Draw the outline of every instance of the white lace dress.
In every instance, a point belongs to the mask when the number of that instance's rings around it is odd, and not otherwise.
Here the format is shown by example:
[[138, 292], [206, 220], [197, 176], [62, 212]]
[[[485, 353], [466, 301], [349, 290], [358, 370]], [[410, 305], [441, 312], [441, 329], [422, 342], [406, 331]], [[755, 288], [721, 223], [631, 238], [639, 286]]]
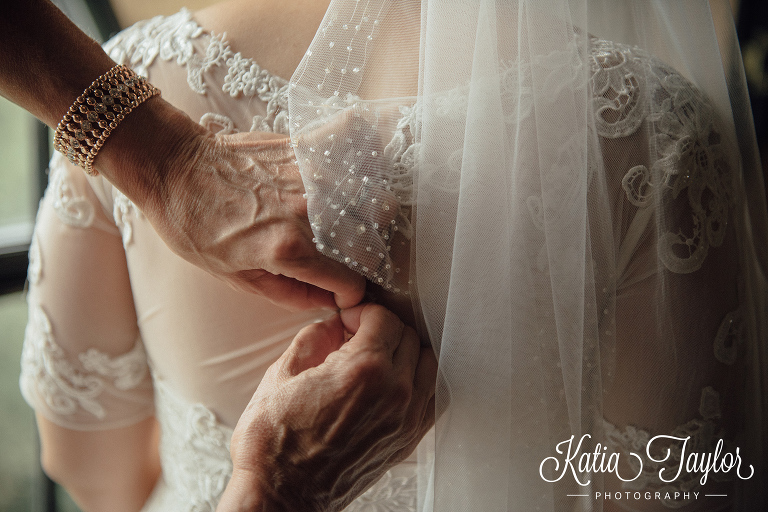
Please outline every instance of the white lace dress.
[[[30, 255], [28, 303], [30, 315], [23, 352], [21, 387], [24, 396], [37, 412], [56, 424], [75, 430], [103, 430], [127, 426], [154, 415], [161, 425], [162, 477], [144, 511], [213, 511], [231, 475], [229, 443], [233, 428], [269, 365], [275, 361], [302, 327], [328, 314], [316, 311], [290, 312], [250, 294], [238, 292], [171, 253], [135, 206], [101, 177], [90, 178], [57, 153], [50, 164], [50, 184], [41, 205]], [[260, 68], [253, 60], [233, 51], [224, 39], [204, 31], [186, 10], [172, 16], [155, 18], [118, 34], [105, 47], [114, 60], [134, 67], [162, 90], [164, 97], [216, 134], [253, 130], [286, 132], [286, 81]], [[348, 510], [415, 510], [415, 475], [408, 462], [389, 473]]]
[[[101, 177], [91, 178], [56, 154], [51, 163], [49, 188], [42, 202], [30, 254], [30, 318], [23, 352], [21, 386], [27, 402], [52, 422], [75, 430], [98, 430], [130, 425], [154, 414], [161, 426], [162, 477], [144, 511], [214, 511], [230, 475], [229, 442], [232, 430], [263, 375], [301, 327], [322, 317], [318, 312], [288, 312], [260, 298], [235, 291], [171, 253], [134, 205]], [[591, 58], [596, 117], [609, 108], [618, 112], [597, 123], [603, 143], [639, 135], [642, 126], [656, 122], [666, 136], [659, 138], [659, 157], [655, 163], [628, 153], [615, 161], [616, 240], [616, 273], [610, 277], [615, 296], [605, 297], [605, 315], [631, 311], [617, 321], [634, 325], [643, 314], [628, 306], [643, 293], [643, 280], [656, 271], [656, 257], [644, 258], [654, 226], [651, 195], [669, 190], [651, 182], [651, 167], [672, 181], [675, 161], [694, 158], [694, 146], [718, 161], [717, 129], [706, 102], [672, 70], [637, 49], [594, 40]], [[253, 130], [287, 133], [287, 82], [231, 48], [225, 38], [205, 31], [186, 10], [174, 15], [143, 22], [115, 36], [105, 47], [116, 62], [130, 65], [162, 90], [164, 97], [216, 134]], [[643, 451], [652, 431], [691, 437], [700, 452], [712, 449], [729, 404], [723, 404], [717, 386], [730, 387], [728, 371], [740, 357], [742, 321], [735, 293], [709, 306], [711, 312], [693, 335], [698, 341], [689, 356], [702, 359], [693, 366], [718, 370], [721, 380], [697, 376], [684, 383], [684, 406], [663, 402], [672, 415], [659, 415], [659, 424], [632, 420], [646, 404], [637, 398], [634, 409], [618, 400], [612, 416], [626, 419], [620, 427], [604, 422], [606, 442], [617, 452]], [[701, 177], [682, 182], [674, 197], [686, 188], [694, 233], [689, 236], [670, 228], [658, 239], [660, 260], [671, 274], [684, 275], [699, 270], [711, 249], [723, 245], [724, 218], [733, 202], [725, 166], [698, 166], [706, 172], [706, 187], [688, 186]], [[417, 509], [417, 464], [411, 460], [394, 469], [347, 509], [355, 511], [409, 511]], [[387, 151], [400, 173], [393, 182], [407, 187], [413, 159], [416, 105], [401, 107], [402, 118]], [[682, 478], [673, 487], [658, 480], [658, 464], [629, 486], [613, 482], [614, 489], [690, 492], [698, 489], [696, 477]], [[653, 75], [661, 103], [653, 108], [622, 101], [631, 97], [632, 76]], [[647, 356], [647, 382], [663, 383], [671, 371]], [[534, 226], [543, 225], [542, 198], [532, 193], [527, 203]], [[407, 236], [409, 220], [405, 210], [394, 224]], [[642, 334], [635, 333], [619, 350], [642, 345]], [[675, 509], [688, 504], [678, 498], [661, 505]], [[614, 357], [630, 363], [636, 359], [631, 351]], [[651, 391], [643, 399], [653, 404], [661, 395]], [[615, 340], [610, 326], [603, 326], [606, 339]], [[614, 366], [606, 366], [606, 381], [612, 380]], [[688, 98], [679, 109], [670, 98]], [[701, 207], [705, 188], [713, 198]], [[723, 279], [735, 280], [732, 268]]]

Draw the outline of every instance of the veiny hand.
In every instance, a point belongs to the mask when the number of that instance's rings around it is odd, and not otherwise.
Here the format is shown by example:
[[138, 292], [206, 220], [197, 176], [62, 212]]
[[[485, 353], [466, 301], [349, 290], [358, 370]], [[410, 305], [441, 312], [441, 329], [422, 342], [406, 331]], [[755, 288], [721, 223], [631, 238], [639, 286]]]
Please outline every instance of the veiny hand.
[[188, 165], [172, 169], [173, 175], [166, 178], [165, 197], [159, 209], [145, 213], [171, 249], [187, 260], [239, 288], [262, 294], [274, 302], [294, 308], [329, 307], [352, 307], [362, 299], [365, 280], [343, 264], [330, 260], [316, 250], [308, 219], [303, 185], [288, 138], [262, 133], [243, 133], [216, 137], [208, 133], [197, 137], [196, 146], [182, 153], [190, 156]]
[[[329, 320], [303, 328], [280, 359], [271, 366], [238, 423], [232, 439], [233, 476], [218, 508], [219, 512], [234, 510], [337, 511], [344, 508], [392, 466], [406, 458], [433, 424], [435, 416], [434, 399], [437, 364], [431, 348], [421, 347], [416, 333], [382, 306], [368, 304], [344, 311]], [[354, 334], [347, 342], [345, 331]]]
[[359, 303], [364, 293], [364, 279], [343, 264], [325, 257], [316, 250], [307, 216], [303, 185], [288, 138], [255, 132], [217, 137], [161, 98], [155, 96], [145, 102], [119, 124], [95, 160], [96, 168], [139, 207], [169, 247], [185, 259], [238, 288], [261, 294], [276, 303], [295, 308], [330, 307], [350, 307]]

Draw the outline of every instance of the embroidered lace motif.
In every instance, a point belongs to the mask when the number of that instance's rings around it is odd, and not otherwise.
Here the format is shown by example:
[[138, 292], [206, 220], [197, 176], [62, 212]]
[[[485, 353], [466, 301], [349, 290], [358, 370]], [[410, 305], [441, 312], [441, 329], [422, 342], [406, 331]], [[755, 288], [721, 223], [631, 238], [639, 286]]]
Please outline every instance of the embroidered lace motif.
[[53, 207], [59, 219], [66, 224], [74, 227], [83, 228], [89, 227], [93, 222], [95, 215], [94, 205], [86, 198], [77, 195], [69, 180], [66, 170], [62, 164], [62, 155], [56, 153], [51, 161], [49, 178], [50, 182], [49, 193], [53, 194]]
[[28, 255], [29, 263], [27, 277], [30, 284], [35, 284], [39, 282], [42, 274], [42, 258], [39, 246], [39, 241], [36, 232], [33, 233]]
[[600, 135], [609, 138], [625, 137], [635, 132], [639, 127], [647, 112], [647, 95], [640, 91], [646, 83], [646, 69], [648, 65], [648, 55], [638, 49], [616, 44], [609, 41], [590, 38], [591, 51], [590, 55], [592, 100], [596, 126]]
[[[686, 492], [697, 491], [702, 487], [699, 481], [699, 475], [694, 473], [684, 474], [677, 480], [675, 485], [661, 481], [658, 471], [665, 470], [665, 474], [675, 474], [680, 463], [682, 446], [679, 442], [656, 446], [655, 459], [663, 459], [667, 449], [671, 450], [671, 456], [663, 463], [654, 463], [645, 457], [646, 446], [652, 437], [650, 433], [632, 426], [628, 426], [621, 430], [604, 420], [607, 443], [616, 451], [631, 452], [643, 455], [643, 472], [637, 480], [622, 484], [623, 488], [634, 490], [640, 490], [651, 487], [664, 492]], [[712, 387], [706, 386], [701, 392], [699, 408], [700, 419], [695, 419], [677, 428], [669, 435], [684, 438], [691, 435], [689, 443], [686, 447], [686, 453], [713, 453], [718, 439], [724, 438], [724, 430], [717, 431], [717, 419], [722, 416], [720, 395]], [[743, 331], [743, 323], [739, 309], [727, 314], [722, 321], [714, 340], [714, 354], [718, 361], [730, 365], [736, 361]], [[679, 508], [694, 500], [662, 500], [663, 504], [669, 508]], [[733, 479], [733, 475], [714, 472], [710, 475], [717, 481], [728, 481]], [[629, 465], [636, 475], [639, 468], [634, 457], [628, 457]], [[730, 441], [724, 441], [726, 450], [730, 451]]]
[[95, 349], [90, 349], [73, 359], [55, 342], [49, 318], [40, 306], [30, 305], [30, 316], [25, 335], [22, 354], [21, 389], [27, 401], [34, 406], [38, 398], [44, 401], [44, 405], [58, 417], [72, 416], [82, 410], [100, 420], [106, 419], [107, 413], [101, 400], [104, 392], [112, 388], [122, 391], [135, 389], [148, 377], [148, 367], [143, 346], [139, 341], [129, 353], [111, 357]]
[[287, 100], [288, 82], [260, 68], [253, 59], [243, 57], [239, 52], [226, 61], [228, 70], [222, 90], [228, 93], [233, 97], [242, 94], [247, 97], [256, 96], [267, 105], [267, 114], [263, 116], [254, 116], [250, 131], [264, 131], [288, 134], [288, 104]]
[[113, 188], [113, 215], [115, 223], [122, 235], [123, 246], [127, 249], [133, 240], [133, 228], [131, 222], [133, 216], [139, 217], [141, 213], [130, 200], [121, 192]]
[[[105, 50], [115, 62], [131, 66], [135, 71], [143, 76], [147, 76], [147, 69], [158, 56], [166, 62], [174, 58], [178, 65], [186, 65], [188, 69], [188, 81], [193, 90], [203, 93], [205, 88], [200, 81], [202, 73], [197, 69], [203, 66], [203, 59], [194, 56], [194, 48], [192, 40], [203, 35], [203, 30], [193, 19], [190, 11], [183, 9], [178, 13], [169, 17], [158, 16], [146, 21], [138, 23], [114, 36], [104, 46]], [[212, 55], [213, 60], [217, 59], [217, 55]]]
[[215, 415], [201, 404], [189, 404], [179, 398], [169, 386], [161, 381], [155, 380], [156, 415], [161, 427], [160, 453], [163, 471], [163, 478], [167, 486], [163, 500], [170, 510], [195, 512], [214, 511], [223, 493], [232, 472], [229, 446], [232, 430], [218, 423]]
[[[148, 69], [157, 57], [167, 61], [175, 60], [176, 64], [187, 67], [187, 80], [191, 89], [199, 94], [206, 94], [206, 73], [213, 69], [227, 66], [222, 91], [233, 97], [256, 97], [267, 105], [267, 115], [254, 116], [250, 130], [255, 130], [288, 134], [287, 103], [288, 82], [261, 68], [254, 60], [233, 52], [228, 42], [219, 35], [213, 35], [204, 31], [193, 18], [190, 11], [183, 9], [179, 13], [166, 17], [159, 16], [147, 21], [139, 23], [121, 32], [104, 45], [105, 50], [115, 62], [132, 66], [136, 72], [148, 77]], [[193, 42], [196, 38], [207, 44], [204, 55], [200, 55]]]
[[[660, 463], [651, 461], [646, 455], [646, 447], [653, 436], [647, 431], [631, 426], [620, 429], [604, 420], [606, 443], [613, 451], [622, 453], [629, 464], [632, 475], [636, 475], [640, 470], [639, 464], [635, 458], [627, 455], [631, 452], [643, 456], [643, 470], [636, 480], [622, 483], [622, 488], [634, 491], [639, 491], [648, 488], [673, 496], [678, 492], [679, 499], [662, 499], [661, 503], [668, 508], [680, 508], [695, 500], [690, 493], [699, 491], [702, 487], [699, 473], [688, 473], [683, 470], [678, 478], [672, 483], [663, 482], [658, 475], [661, 470], [667, 479], [676, 474], [681, 463], [683, 444], [679, 442], [653, 441], [652, 450], [654, 459], [665, 461]], [[706, 387], [702, 390], [699, 411], [701, 418], [692, 420], [675, 428], [669, 435], [681, 438], [691, 437], [685, 447], [686, 453], [714, 453], [717, 441], [724, 438], [725, 432], [718, 429], [716, 420], [721, 417], [720, 396], [712, 387]], [[728, 481], [734, 478], [734, 474], [711, 472], [708, 477], [718, 481]], [[724, 441], [726, 451], [730, 451], [729, 442]], [[689, 499], [685, 499], [683, 493], [688, 493]]]
[[596, 126], [600, 136], [608, 138], [625, 137], [636, 132], [646, 119], [654, 134], [652, 143], [657, 155], [650, 170], [644, 165], [637, 165], [628, 170], [621, 183], [630, 203], [641, 209], [660, 204], [668, 205], [685, 191], [691, 215], [689, 223], [685, 218], [663, 219], [658, 247], [659, 258], [668, 270], [677, 273], [689, 273], [698, 270], [703, 263], [710, 247], [719, 247], [723, 242], [729, 209], [733, 203], [731, 184], [731, 166], [726, 159], [715, 114], [709, 102], [696, 87], [667, 65], [638, 48], [592, 38], [591, 64], [592, 70], [591, 85]]
[[[163, 472], [164, 486], [158, 489], [143, 512], [170, 510], [182, 512], [214, 512], [232, 472], [229, 447], [233, 430], [219, 423], [214, 413], [201, 404], [191, 404], [183, 399], [166, 383], [155, 380], [157, 416], [162, 432], [160, 450]], [[344, 511], [349, 512], [411, 512], [416, 510], [416, 472], [398, 476], [390, 471]]]
[[206, 113], [201, 118], [199, 123], [204, 127], [213, 133], [222, 135], [236, 133], [237, 131], [232, 120], [226, 115], [214, 113]]
[[[687, 212], [660, 219], [658, 250], [660, 260], [668, 270], [677, 273], [689, 273], [701, 268], [710, 247], [719, 247], [723, 242], [729, 209], [733, 202], [730, 182], [731, 168], [712, 106], [696, 87], [667, 65], [638, 48], [590, 38], [590, 55], [586, 60], [590, 67], [589, 85], [596, 131], [600, 137], [616, 139], [635, 134], [645, 123], [654, 133], [651, 143], [656, 155], [650, 166], [636, 165], [627, 171], [622, 183], [629, 202], [640, 209], [663, 205], [663, 211], [681, 211], [672, 202], [687, 201]], [[342, 239], [335, 237], [349, 221], [341, 217], [346, 210], [357, 210], [358, 196], [374, 196], [379, 188], [395, 195], [400, 207], [394, 224], [407, 240], [411, 236], [410, 208], [413, 204], [413, 180], [416, 172], [426, 182], [450, 192], [457, 192], [463, 155], [460, 151], [448, 156], [443, 165], [427, 167], [421, 162], [419, 137], [422, 102], [400, 108], [401, 117], [383, 155], [386, 169], [383, 178], [348, 186], [337, 186], [356, 177], [335, 177], [337, 188], [324, 198], [329, 208], [337, 208], [338, 219], [325, 209], [311, 220], [319, 251], [360, 271], [370, 279], [391, 289], [392, 272], [388, 252], [395, 229], [364, 225]], [[532, 76], [559, 70], [577, 75], [583, 68], [578, 50], [574, 46], [561, 52], [554, 52], [530, 63], [502, 62], [501, 88], [506, 98], [503, 114], [507, 123], [515, 124], [533, 112]], [[465, 115], [468, 90], [466, 86], [453, 89], [437, 97], [424, 98], [434, 115], [460, 118]], [[381, 240], [367, 244], [384, 256], [380, 265], [356, 266], [361, 256], [346, 248], [357, 241], [347, 239], [360, 234], [363, 230], [379, 234]], [[351, 95], [346, 98], [331, 97], [319, 108], [334, 111], [351, 107], [368, 112], [368, 105]], [[535, 224], [545, 208], [540, 198], [531, 198], [529, 205]], [[350, 201], [348, 190], [352, 186], [361, 191]], [[311, 200], [315, 191], [311, 182], [306, 187]], [[652, 216], [642, 215], [639, 220], [649, 222]], [[328, 178], [319, 172], [319, 181]], [[366, 217], [358, 212], [354, 219]], [[351, 174], [356, 165], [348, 165]], [[319, 159], [315, 167], [323, 168]]]

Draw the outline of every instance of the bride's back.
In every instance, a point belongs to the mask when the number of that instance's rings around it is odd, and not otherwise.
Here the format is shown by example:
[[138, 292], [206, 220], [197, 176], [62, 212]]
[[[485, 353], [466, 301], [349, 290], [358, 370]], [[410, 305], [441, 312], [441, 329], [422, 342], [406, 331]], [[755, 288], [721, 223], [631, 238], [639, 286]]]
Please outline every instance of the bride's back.
[[[702, 262], [680, 261], [695, 251], [671, 251], [663, 257], [678, 264], [677, 273], [661, 263], [659, 245], [669, 235], [655, 219], [647, 184], [656, 163], [647, 148], [655, 123], [695, 120], [682, 131], [662, 138], [671, 160], [684, 155], [686, 136], [706, 154], [722, 140], [700, 119], [709, 108], [692, 84], [635, 48], [597, 40], [587, 60], [608, 85], [625, 61], [651, 71], [637, 94], [662, 100], [671, 98], [658, 84], [679, 86], [674, 97], [692, 100], [656, 118], [628, 100], [623, 111], [632, 129], [593, 137], [588, 151], [601, 162], [581, 185], [556, 193], [572, 169], [536, 167], [563, 148], [537, 153], [554, 131], [538, 126], [531, 115], [498, 130], [530, 143], [524, 164], [476, 169], [460, 168], [471, 151], [436, 155], [449, 163], [420, 182], [434, 197], [467, 194], [470, 198], [453, 211], [437, 201], [418, 204], [426, 218], [445, 223], [451, 243], [458, 214], [476, 220], [472, 207], [498, 214], [465, 225], [454, 245], [421, 244], [416, 260], [409, 250], [392, 256], [406, 274], [413, 260], [423, 276], [465, 291], [434, 312], [437, 326], [465, 355], [441, 358], [442, 370], [460, 375], [467, 364], [477, 370], [454, 388], [439, 389], [442, 398], [479, 380], [488, 385], [489, 396], [453, 395], [453, 406], [466, 399], [471, 413], [449, 417], [475, 435], [459, 435], [455, 456], [477, 461], [479, 455], [461, 451], [467, 438], [488, 449], [489, 458], [458, 477], [480, 482], [497, 459], [505, 471], [514, 466], [498, 446], [514, 437], [552, 454], [540, 420], [568, 418], [566, 399], [577, 392], [563, 382], [583, 369], [585, 388], [597, 396], [600, 407], [575, 409], [597, 431], [608, 430], [618, 451], [635, 441], [629, 434], [666, 433], [704, 423], [711, 431], [720, 420], [719, 397], [739, 395], [734, 376], [746, 356], [735, 353], [743, 311], [736, 290], [737, 235], [731, 222], [727, 234]], [[113, 360], [112, 372], [133, 367], [123, 389], [112, 385], [103, 417], [95, 419], [89, 396], [77, 395], [73, 413], [49, 407], [52, 415], [92, 424], [117, 418], [122, 422], [155, 412], [164, 432], [161, 448], [166, 484], [150, 510], [175, 510], [183, 502], [214, 504], [230, 471], [227, 444], [233, 427], [266, 370], [300, 328], [328, 312], [289, 312], [253, 295], [235, 291], [170, 252], [135, 206], [102, 178], [89, 178], [59, 157], [50, 165], [52, 186], [42, 206], [30, 273], [30, 308], [39, 313], [30, 338], [64, 349], [53, 354], [84, 377], [98, 374], [79, 357], [93, 347]], [[266, 131], [288, 135], [288, 82], [320, 26], [328, 1], [235, 0], [192, 14], [187, 11], [139, 24], [116, 36], [106, 47], [115, 61], [132, 65], [163, 91], [163, 96], [215, 133]], [[374, 68], [406, 79], [391, 80], [388, 91], [377, 90], [385, 81], [369, 80], [358, 94], [364, 98], [405, 98], [417, 95], [418, 61], [384, 50], [370, 56]], [[416, 502], [413, 471], [385, 481], [384, 501], [410, 511]], [[525, 104], [532, 91], [530, 80], [508, 60], [502, 63], [504, 86], [521, 93], [520, 112], [546, 111], [548, 104]], [[691, 197], [704, 181], [679, 184], [677, 195], [654, 205], [673, 204], [666, 219], [691, 224]], [[445, 117], [435, 114], [432, 134], [449, 127], [471, 89], [448, 89]], [[567, 294], [553, 295], [573, 274], [553, 272], [553, 264], [584, 258], [591, 265], [575, 278], [586, 279]], [[476, 434], [494, 429], [497, 410], [514, 405], [510, 421], [521, 427], [510, 439]], [[372, 293], [403, 316], [413, 318], [412, 296], [390, 293], [372, 285]], [[590, 234], [583, 247], [555, 243], [576, 234], [567, 231], [574, 204]], [[714, 196], [732, 199], [722, 186], [731, 170], [719, 167]], [[43, 409], [52, 389], [27, 380], [28, 394], [40, 393]], [[723, 209], [703, 214], [716, 237], [719, 216], [731, 207], [723, 202]], [[433, 262], [452, 258], [465, 263], [454, 275]], [[522, 472], [511, 473], [510, 486], [526, 493]], [[550, 409], [529, 414], [546, 392]], [[412, 147], [416, 129], [397, 128]], [[572, 425], [552, 420], [551, 437]], [[506, 222], [514, 216], [511, 230], [483, 231]], [[454, 461], [445, 452], [442, 460], [444, 476]], [[516, 275], [520, 288], [510, 289], [504, 278]], [[510, 202], [498, 206], [476, 190]], [[437, 304], [448, 299], [436, 292], [425, 298]], [[620, 96], [617, 90], [600, 93], [606, 102]], [[400, 37], [418, 49], [418, 39], [410, 33]], [[130, 358], [121, 358], [139, 337], [140, 342]], [[542, 486], [534, 467], [524, 475]], [[490, 148], [502, 157], [512, 144]], [[723, 406], [723, 412], [740, 407], [737, 399]], [[79, 269], [80, 279], [69, 280], [68, 269]], [[619, 124], [608, 112], [604, 125]], [[478, 116], [473, 127], [482, 127], [487, 118]], [[578, 341], [571, 355], [565, 343]], [[460, 185], [449, 180], [463, 172]], [[569, 59], [565, 75], [576, 68]]]

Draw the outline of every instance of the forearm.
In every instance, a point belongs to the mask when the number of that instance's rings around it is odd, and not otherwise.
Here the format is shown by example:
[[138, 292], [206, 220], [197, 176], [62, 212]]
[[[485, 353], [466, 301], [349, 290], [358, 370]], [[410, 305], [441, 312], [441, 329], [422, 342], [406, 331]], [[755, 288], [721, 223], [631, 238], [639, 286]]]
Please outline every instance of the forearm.
[[[47, 0], [27, 0], [22, 2], [9, 2], [5, 7], [0, 22], [0, 93], [22, 107], [54, 129], [73, 103], [93, 81], [115, 65], [99, 44], [81, 31], [57, 8]], [[191, 150], [196, 145], [189, 142], [196, 137], [204, 135], [204, 130], [182, 113], [160, 98], [151, 98], [128, 115], [111, 134], [97, 156], [95, 165], [98, 170], [141, 208], [162, 208], [169, 157], [173, 156], [175, 162], [192, 157]]]
[[60, 427], [38, 416], [42, 447], [42, 465], [47, 474], [65, 488], [84, 511], [98, 511], [133, 512], [141, 509], [154, 487], [160, 474], [160, 466], [158, 450], [158, 427], [153, 417], [129, 427], [103, 431], [76, 431]]
[[212, 141], [212, 134], [193, 121], [184, 113], [159, 97], [153, 97], [137, 107], [112, 132], [96, 158], [95, 165], [99, 172], [128, 197], [152, 220], [163, 216], [170, 200], [169, 195], [176, 179], [191, 167], [204, 141]]
[[216, 509], [217, 512], [276, 512], [285, 510], [267, 501], [265, 494], [260, 491], [253, 476], [247, 473], [235, 471]]
[[27, 0], [20, 2], [5, 2], [0, 20], [0, 94], [23, 107], [49, 126], [55, 127], [77, 97], [89, 86], [92, 81], [112, 67], [114, 63], [101, 48], [99, 44], [79, 30], [62, 12], [47, 0]]

